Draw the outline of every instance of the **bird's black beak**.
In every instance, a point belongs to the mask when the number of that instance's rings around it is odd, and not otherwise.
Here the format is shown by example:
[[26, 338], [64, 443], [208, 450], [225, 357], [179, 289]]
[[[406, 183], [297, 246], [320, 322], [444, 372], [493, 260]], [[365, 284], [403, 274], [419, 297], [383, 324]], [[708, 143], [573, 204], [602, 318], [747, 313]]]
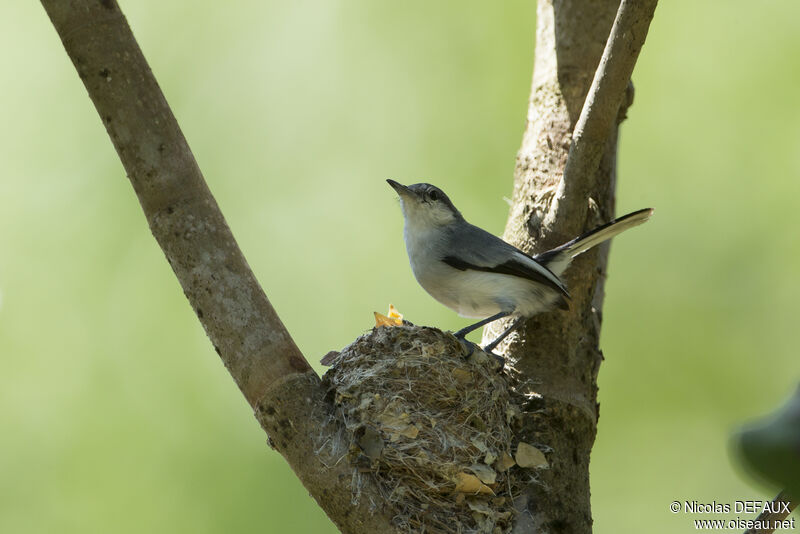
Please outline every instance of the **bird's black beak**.
[[395, 181], [390, 179], [386, 179], [387, 183], [401, 196], [413, 196], [411, 191], [406, 186]]

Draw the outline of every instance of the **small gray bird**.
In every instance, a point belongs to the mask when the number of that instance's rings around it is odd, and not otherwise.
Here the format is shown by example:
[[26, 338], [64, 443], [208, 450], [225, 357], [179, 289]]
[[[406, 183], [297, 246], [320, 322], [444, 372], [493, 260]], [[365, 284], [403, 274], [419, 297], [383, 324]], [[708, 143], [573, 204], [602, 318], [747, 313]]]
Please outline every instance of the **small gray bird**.
[[532, 257], [497, 237], [467, 222], [442, 190], [430, 184], [422, 183], [406, 186], [392, 180], [386, 180], [399, 195], [404, 219], [404, 238], [413, 273], [422, 287], [435, 299], [465, 317], [483, 319], [456, 332], [455, 336], [462, 339], [470, 332], [488, 323], [507, 316], [518, 316], [514, 323], [483, 349], [490, 353], [523, 319], [554, 308], [568, 309], [569, 294], [560, 276], [567, 268], [574, 257], [624, 231], [648, 220], [654, 210], [643, 209], [626, 215], [596, 228], [560, 246]]

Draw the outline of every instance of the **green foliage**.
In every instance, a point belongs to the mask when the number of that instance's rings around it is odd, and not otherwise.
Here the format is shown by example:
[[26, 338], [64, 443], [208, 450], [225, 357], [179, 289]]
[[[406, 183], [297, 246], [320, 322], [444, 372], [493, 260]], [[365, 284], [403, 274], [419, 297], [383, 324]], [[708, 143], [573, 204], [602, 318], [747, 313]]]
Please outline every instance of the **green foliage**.
[[798, 388], [792, 397], [772, 413], [744, 425], [732, 435], [731, 443], [733, 452], [741, 466], [753, 477], [787, 491], [790, 496], [800, 495], [800, 388]]
[[[333, 528], [273, 450], [211, 347], [150, 234], [108, 138], [42, 9], [35, 1], [0, 4], [0, 83], [4, 98], [0, 161], [0, 532], [144, 532], [334, 532]], [[407, 183], [423, 179], [443, 187], [470, 221], [501, 234], [526, 110], [533, 54], [535, 9], [532, 2], [273, 2], [208, 3], [122, 0], [129, 19], [240, 244], [276, 308], [310, 361], [342, 347], [371, 326], [373, 310], [384, 311], [391, 301], [414, 323], [457, 329], [467, 323], [428, 297], [412, 278], [401, 239], [401, 216], [385, 178]], [[615, 241], [610, 264], [602, 345], [607, 358], [599, 376], [602, 417], [591, 469], [596, 532], [673, 532], [691, 528], [689, 516], [668, 512], [671, 500], [726, 501], [772, 497], [742, 483], [729, 465], [725, 446], [731, 427], [748, 416], [770, 410], [797, 381], [796, 304], [800, 298], [798, 226], [800, 115], [797, 99], [800, 3], [784, 0], [757, 5], [739, 0], [662, 3], [635, 72], [636, 101], [622, 130], [618, 212], [652, 205], [657, 208], [653, 221]]]

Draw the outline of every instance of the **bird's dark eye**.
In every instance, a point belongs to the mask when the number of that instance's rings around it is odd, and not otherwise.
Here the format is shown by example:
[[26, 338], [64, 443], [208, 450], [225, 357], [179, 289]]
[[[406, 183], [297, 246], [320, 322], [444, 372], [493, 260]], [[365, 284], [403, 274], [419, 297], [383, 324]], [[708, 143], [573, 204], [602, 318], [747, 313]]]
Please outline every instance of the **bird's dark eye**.
[[428, 194], [429, 198], [433, 201], [438, 201], [440, 197], [438, 191], [434, 190], [430, 190]]

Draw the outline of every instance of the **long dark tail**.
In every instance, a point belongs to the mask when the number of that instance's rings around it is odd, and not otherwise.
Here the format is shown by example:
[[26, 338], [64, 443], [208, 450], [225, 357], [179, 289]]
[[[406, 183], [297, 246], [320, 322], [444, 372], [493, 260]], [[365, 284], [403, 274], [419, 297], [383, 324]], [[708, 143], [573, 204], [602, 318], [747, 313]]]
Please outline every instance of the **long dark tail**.
[[611, 221], [588, 232], [554, 249], [545, 252], [534, 257], [535, 260], [545, 265], [558, 276], [567, 268], [574, 257], [601, 243], [610, 239], [624, 231], [644, 223], [649, 219], [653, 212], [652, 207], [633, 212]]

